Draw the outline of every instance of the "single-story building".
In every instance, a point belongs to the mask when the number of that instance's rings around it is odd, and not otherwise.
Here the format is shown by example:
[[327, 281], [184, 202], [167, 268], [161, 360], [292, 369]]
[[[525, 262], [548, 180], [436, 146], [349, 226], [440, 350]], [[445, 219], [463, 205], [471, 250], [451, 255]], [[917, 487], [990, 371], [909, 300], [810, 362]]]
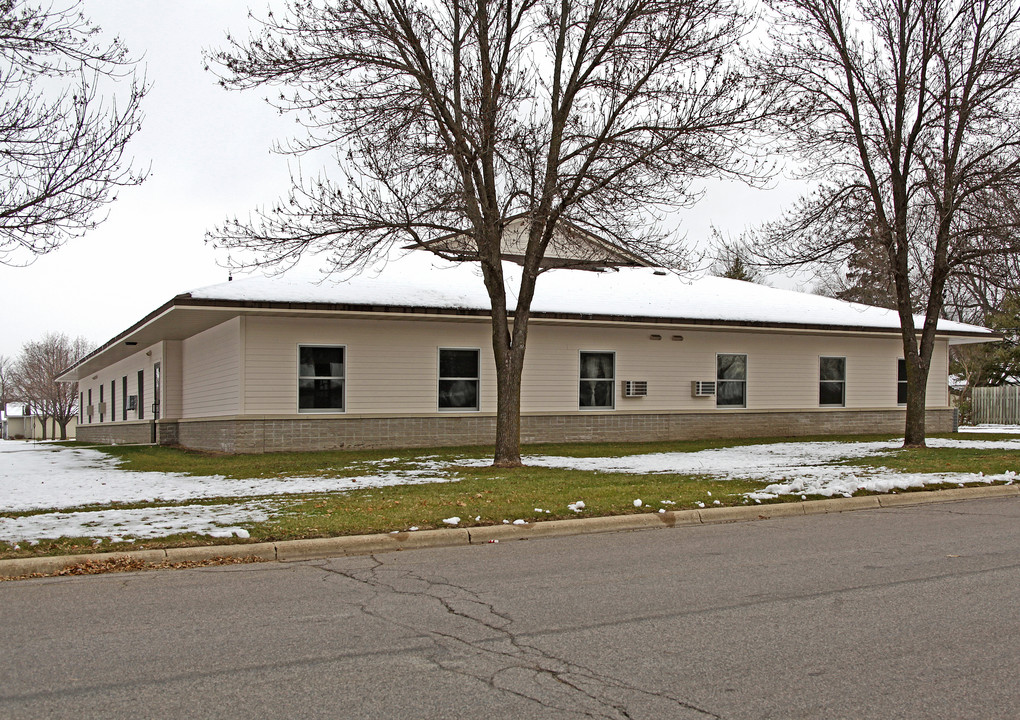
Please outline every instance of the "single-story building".
[[[46, 421], [45, 434], [42, 418], [32, 413], [31, 406], [23, 403], [9, 403], [0, 415], [0, 437], [5, 440], [24, 439], [30, 440], [41, 439], [45, 436], [48, 439], [60, 439], [60, 427], [52, 417]], [[71, 418], [67, 426], [67, 439], [75, 439], [76, 418]]]
[[[413, 252], [381, 268], [338, 280], [248, 277], [175, 296], [69, 369], [60, 379], [79, 382], [81, 398], [78, 439], [93, 442], [156, 442], [206, 450], [246, 453], [306, 449], [431, 446], [491, 443], [494, 438], [496, 395], [488, 300], [477, 264], [444, 262], [427, 253]], [[522, 439], [526, 442], [677, 439], [903, 431], [905, 380], [898, 316], [892, 311], [717, 277], [692, 280], [648, 266], [601, 271], [552, 269], [538, 278], [522, 387]], [[941, 320], [927, 390], [929, 431], [952, 431], [954, 421], [947, 385], [949, 345], [997, 339], [987, 328]], [[511, 297], [521, 268], [505, 263]]]

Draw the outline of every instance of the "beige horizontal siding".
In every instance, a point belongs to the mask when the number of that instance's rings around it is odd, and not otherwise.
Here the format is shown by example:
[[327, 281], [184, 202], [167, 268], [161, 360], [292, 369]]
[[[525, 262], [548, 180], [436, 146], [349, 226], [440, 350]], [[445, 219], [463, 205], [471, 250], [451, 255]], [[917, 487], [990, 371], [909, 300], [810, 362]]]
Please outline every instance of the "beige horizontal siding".
[[241, 318], [234, 318], [185, 340], [181, 344], [181, 361], [183, 381], [181, 392], [181, 417], [186, 418], [237, 414], [240, 410], [240, 386]]
[[[104, 400], [107, 404], [107, 411], [104, 415], [103, 423], [122, 422], [124, 401], [122, 378], [127, 375], [128, 396], [136, 395], [138, 391], [137, 374], [139, 370], [143, 371], [144, 391], [144, 419], [149, 419], [153, 396], [154, 378], [153, 367], [155, 363], [163, 361], [164, 343], [158, 343], [141, 349], [130, 356], [79, 381], [79, 392], [83, 394], [87, 406], [89, 389], [92, 389], [93, 405], [98, 407], [99, 399], [99, 387], [103, 386]], [[112, 380], [116, 385], [116, 407], [112, 409], [110, 401], [110, 384]], [[134, 421], [138, 419], [138, 409], [127, 411], [127, 421]], [[92, 417], [92, 424], [99, 424], [99, 415], [97, 410]], [[83, 424], [89, 424], [89, 419], [86, 413]]]
[[[616, 352], [615, 410], [637, 412], [716, 410], [714, 398], [691, 398], [691, 381], [716, 379], [716, 353], [748, 354], [748, 409], [818, 409], [819, 357], [828, 355], [847, 358], [846, 408], [896, 408], [897, 360], [903, 355], [899, 337], [840, 336], [775, 331], [681, 330], [670, 327], [584, 327], [534, 322], [530, 329], [522, 395], [522, 410], [526, 413], [578, 411], [579, 352], [584, 351]], [[297, 357], [300, 344], [342, 345], [346, 347], [346, 413], [367, 415], [437, 413], [437, 364], [439, 347], [473, 347], [481, 350], [481, 412], [495, 412], [495, 378], [488, 321], [369, 320], [251, 317], [245, 319], [243, 413], [249, 415], [285, 415], [297, 413]], [[928, 386], [929, 406], [946, 407], [947, 343], [938, 341]], [[623, 398], [620, 387], [623, 380], [645, 380], [650, 385], [647, 398]], [[683, 335], [683, 341], [672, 341], [672, 335]]]
[[346, 345], [345, 364], [346, 411], [352, 413], [437, 412], [438, 347], [458, 347], [477, 348], [481, 351], [480, 381], [483, 407], [495, 404], [494, 368], [487, 324], [483, 322], [462, 323], [389, 321], [290, 319], [251, 317], [246, 322], [245, 387], [245, 412], [249, 414], [280, 414], [297, 413], [297, 366], [299, 345]]

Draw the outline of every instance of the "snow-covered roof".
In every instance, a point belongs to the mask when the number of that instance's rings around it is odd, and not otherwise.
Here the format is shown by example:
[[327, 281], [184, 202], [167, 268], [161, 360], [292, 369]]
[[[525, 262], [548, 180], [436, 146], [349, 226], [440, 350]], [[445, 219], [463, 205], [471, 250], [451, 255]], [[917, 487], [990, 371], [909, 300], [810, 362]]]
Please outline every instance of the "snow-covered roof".
[[12, 402], [7, 404], [4, 410], [4, 416], [8, 418], [19, 417], [25, 417], [29, 415], [28, 406], [23, 403]]
[[[273, 277], [249, 277], [198, 289], [175, 297], [68, 369], [57, 379], [70, 382], [137, 351], [137, 347], [169, 339], [181, 340], [241, 313], [341, 310], [367, 314], [381, 311], [442, 313], [447, 310], [452, 315], [487, 315], [490, 306], [478, 263], [444, 261], [427, 252], [413, 251], [404, 256], [356, 274], [326, 277], [319, 273], [293, 271]], [[547, 270], [539, 277], [532, 306], [532, 316], [587, 320], [784, 328], [831, 331], [898, 332], [899, 316], [890, 310], [724, 278], [683, 276], [649, 267], [626, 267], [602, 272], [562, 269]], [[951, 344], [994, 340], [999, 337], [986, 328], [941, 319], [938, 328]], [[522, 267], [507, 261], [503, 267], [510, 311], [514, 309]]]
[[[880, 329], [898, 329], [900, 324], [896, 311], [842, 301], [826, 297], [711, 276], [692, 278], [651, 268], [627, 267], [603, 272], [561, 269], [549, 270], [538, 278], [532, 313], [758, 325]], [[423, 252], [414, 252], [377, 268], [342, 278], [290, 274], [273, 277], [250, 277], [195, 290], [183, 296], [206, 301], [350, 305], [488, 311], [490, 306], [478, 263], [449, 263]], [[520, 278], [521, 266], [504, 262], [508, 301], [512, 311]], [[993, 336], [989, 329], [941, 319], [939, 331]]]

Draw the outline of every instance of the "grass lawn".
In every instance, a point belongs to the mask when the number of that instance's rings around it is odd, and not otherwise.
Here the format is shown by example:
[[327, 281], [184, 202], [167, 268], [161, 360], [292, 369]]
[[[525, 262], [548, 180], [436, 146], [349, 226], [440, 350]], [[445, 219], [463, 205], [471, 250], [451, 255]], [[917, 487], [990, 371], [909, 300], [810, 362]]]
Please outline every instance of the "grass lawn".
[[[446, 527], [444, 518], [460, 517], [459, 527], [500, 524], [504, 521], [577, 518], [749, 503], [744, 494], [761, 489], [774, 480], [722, 480], [703, 475], [641, 474], [584, 471], [538, 467], [507, 469], [453, 465], [463, 458], [490, 458], [491, 448], [479, 447], [412, 450], [281, 453], [242, 456], [222, 455], [147, 446], [143, 447], [104, 447], [99, 449], [121, 459], [123, 469], [246, 478], [330, 476], [346, 478], [378, 471], [377, 461], [386, 460], [387, 469], [413, 469], [424, 459], [443, 468], [456, 482], [398, 486], [310, 495], [272, 496], [281, 509], [269, 520], [249, 527], [250, 540], [218, 539], [192, 534], [95, 546], [92, 538], [62, 538], [14, 548], [0, 542], [0, 558], [227, 543], [256, 542]], [[887, 452], [846, 462], [914, 473], [972, 472], [998, 473], [1020, 470], [1020, 452], [995, 449], [979, 450], [949, 448]], [[583, 457], [609, 457], [662, 452], [681, 452], [784, 441], [781, 437], [764, 439], [642, 443], [542, 445], [525, 447], [525, 454]], [[890, 439], [885, 435], [795, 439], [854, 442]], [[185, 503], [237, 503], [251, 501], [252, 497], [203, 500]], [[108, 505], [102, 508], [165, 507], [175, 503]], [[583, 499], [585, 509], [577, 514], [566, 506]], [[770, 502], [800, 502], [800, 495], [781, 497]], [[980, 440], [994, 440], [998, 436], [982, 436]], [[18, 512], [7, 517], [35, 514]]]

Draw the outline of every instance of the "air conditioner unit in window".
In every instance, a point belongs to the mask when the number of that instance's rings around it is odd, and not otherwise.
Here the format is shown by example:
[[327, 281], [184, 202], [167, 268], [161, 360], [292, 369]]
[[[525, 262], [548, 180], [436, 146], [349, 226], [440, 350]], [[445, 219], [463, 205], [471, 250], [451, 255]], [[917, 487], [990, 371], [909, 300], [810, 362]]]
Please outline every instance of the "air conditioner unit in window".
[[128, 398], [127, 409], [130, 410], [137, 410], [137, 395], [130, 395]]
[[647, 381], [622, 381], [623, 385], [623, 397], [642, 397], [647, 396], [647, 391], [648, 385]]
[[692, 381], [692, 397], [708, 397], [715, 396], [716, 392], [716, 381]]

